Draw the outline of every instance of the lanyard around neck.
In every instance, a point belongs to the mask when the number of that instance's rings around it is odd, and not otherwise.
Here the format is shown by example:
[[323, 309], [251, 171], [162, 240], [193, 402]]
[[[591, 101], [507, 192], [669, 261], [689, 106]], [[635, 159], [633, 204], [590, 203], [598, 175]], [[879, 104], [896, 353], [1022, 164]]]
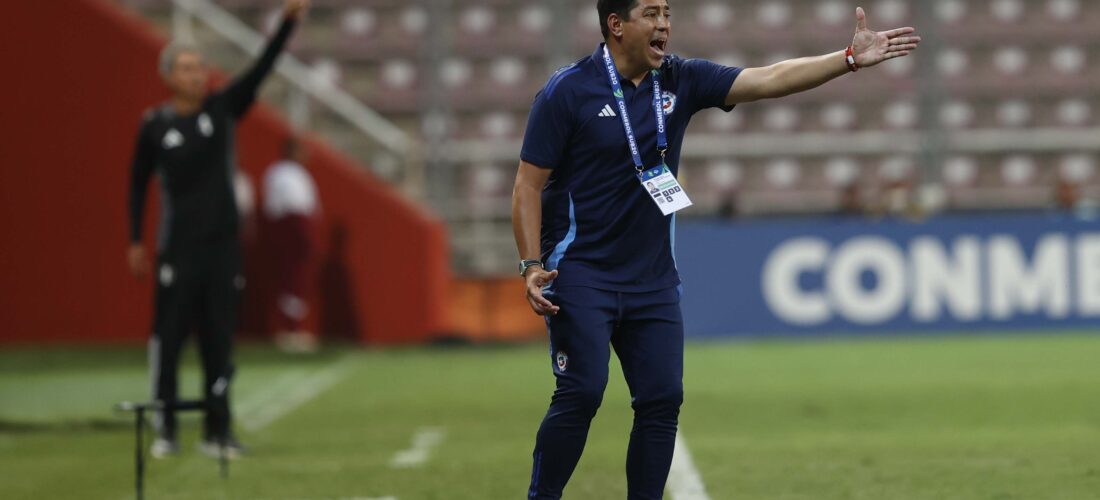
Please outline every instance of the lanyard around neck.
[[[641, 173], [645, 168], [629, 115], [617, 68], [606, 44], [603, 44], [603, 56], [613, 94], [616, 100], [636, 170]], [[658, 70], [652, 70], [651, 74], [653, 82], [653, 105], [655, 112], [657, 124], [657, 143], [658, 149], [663, 159], [668, 148], [661, 89]]]

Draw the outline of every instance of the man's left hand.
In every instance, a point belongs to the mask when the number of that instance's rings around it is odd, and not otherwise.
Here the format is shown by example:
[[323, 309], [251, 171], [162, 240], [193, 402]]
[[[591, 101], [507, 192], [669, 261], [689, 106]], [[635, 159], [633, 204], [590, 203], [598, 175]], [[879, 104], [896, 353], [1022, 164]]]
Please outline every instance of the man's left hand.
[[287, 0], [284, 7], [284, 18], [300, 21], [302, 18], [309, 5], [309, 0]]
[[871, 31], [867, 26], [866, 15], [862, 7], [857, 7], [856, 12], [857, 25], [852, 43], [853, 54], [856, 64], [860, 67], [871, 67], [885, 60], [909, 55], [911, 51], [915, 50], [921, 40], [920, 36], [912, 35], [916, 29], [912, 27], [906, 27], [880, 32]]

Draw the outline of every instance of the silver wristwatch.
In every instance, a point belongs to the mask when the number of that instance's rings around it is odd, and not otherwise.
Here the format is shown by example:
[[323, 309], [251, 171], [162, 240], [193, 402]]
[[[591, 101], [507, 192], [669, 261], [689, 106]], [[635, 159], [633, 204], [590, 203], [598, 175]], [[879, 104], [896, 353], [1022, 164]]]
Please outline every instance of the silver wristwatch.
[[540, 260], [521, 260], [519, 264], [519, 273], [521, 277], [525, 277], [525, 273], [529, 267], [536, 266], [543, 267], [543, 266]]

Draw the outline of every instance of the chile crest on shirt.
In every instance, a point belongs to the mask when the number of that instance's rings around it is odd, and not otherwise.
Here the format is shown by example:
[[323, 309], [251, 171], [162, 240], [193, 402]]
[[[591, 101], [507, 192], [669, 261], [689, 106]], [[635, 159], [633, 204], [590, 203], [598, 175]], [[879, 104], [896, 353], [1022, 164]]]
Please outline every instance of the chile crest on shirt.
[[662, 92], [662, 107], [666, 116], [671, 115], [675, 110], [677, 99], [677, 95], [667, 90]]

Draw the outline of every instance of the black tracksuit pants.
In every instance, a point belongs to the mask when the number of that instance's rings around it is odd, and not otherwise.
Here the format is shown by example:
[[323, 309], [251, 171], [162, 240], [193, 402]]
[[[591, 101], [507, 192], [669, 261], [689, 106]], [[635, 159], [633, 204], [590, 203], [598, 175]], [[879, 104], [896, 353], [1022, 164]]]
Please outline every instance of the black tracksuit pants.
[[[219, 438], [227, 435], [230, 429], [229, 386], [234, 370], [232, 363], [232, 342], [237, 323], [240, 293], [244, 285], [241, 269], [240, 241], [234, 236], [199, 243], [170, 245], [159, 253], [156, 274], [155, 317], [149, 351], [153, 398], [170, 405], [177, 401], [179, 358], [189, 332], [196, 332], [204, 371], [203, 396], [207, 406], [204, 424], [204, 437]], [[175, 439], [177, 432], [175, 411], [159, 412], [156, 419], [157, 429], [161, 436]]]

